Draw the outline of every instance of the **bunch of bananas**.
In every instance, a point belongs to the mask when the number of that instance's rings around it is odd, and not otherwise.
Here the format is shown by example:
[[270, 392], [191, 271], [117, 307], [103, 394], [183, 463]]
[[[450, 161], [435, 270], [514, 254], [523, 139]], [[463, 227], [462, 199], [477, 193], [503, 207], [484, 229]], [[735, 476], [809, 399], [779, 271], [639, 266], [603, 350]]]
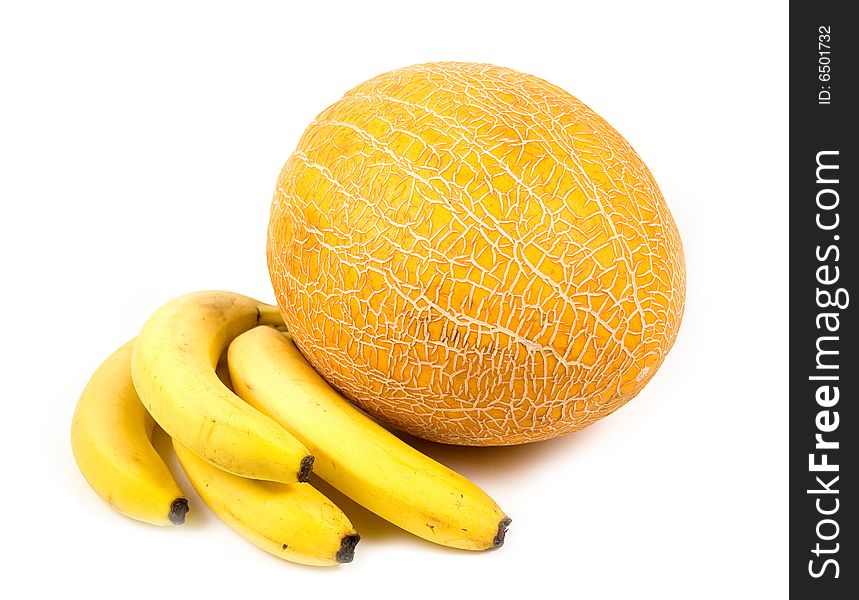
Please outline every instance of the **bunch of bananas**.
[[308, 482], [311, 471], [374, 513], [417, 536], [442, 545], [480, 551], [501, 546], [510, 520], [492, 499], [472, 482], [414, 449], [349, 403], [312, 368], [286, 333], [277, 308], [238, 294], [227, 292], [199, 292], [176, 298], [155, 311], [136, 338], [117, 350], [94, 372], [75, 409], [71, 437], [76, 462], [92, 488], [118, 511], [134, 519], [158, 525], [182, 524], [190, 507], [181, 490], [151, 441], [155, 422], [170, 436], [180, 464], [202, 500], [229, 526], [262, 549], [287, 560], [312, 565], [332, 565], [352, 561], [359, 536], [344, 512]]

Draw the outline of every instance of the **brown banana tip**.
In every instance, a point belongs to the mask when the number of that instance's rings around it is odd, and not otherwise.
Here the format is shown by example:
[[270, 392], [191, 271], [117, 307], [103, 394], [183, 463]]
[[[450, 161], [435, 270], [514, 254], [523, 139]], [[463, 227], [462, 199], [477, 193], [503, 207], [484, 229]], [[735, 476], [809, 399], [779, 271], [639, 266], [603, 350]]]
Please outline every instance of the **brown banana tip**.
[[314, 460], [314, 456], [308, 455], [303, 458], [300, 465], [300, 469], [297, 476], [298, 482], [304, 483], [309, 481], [309, 478], [313, 468]]
[[352, 562], [354, 557], [355, 548], [361, 538], [357, 533], [352, 535], [348, 535], [342, 538], [340, 548], [336, 554], [335, 559], [340, 564]]
[[189, 507], [188, 500], [184, 498], [176, 498], [171, 504], [170, 511], [168, 517], [170, 522], [177, 525], [180, 525], [184, 523], [187, 512], [189, 512]]
[[504, 543], [505, 538], [508, 528], [512, 521], [509, 517], [504, 517], [499, 523], [497, 532], [495, 537], [493, 540], [493, 548], [497, 548], [501, 547]]

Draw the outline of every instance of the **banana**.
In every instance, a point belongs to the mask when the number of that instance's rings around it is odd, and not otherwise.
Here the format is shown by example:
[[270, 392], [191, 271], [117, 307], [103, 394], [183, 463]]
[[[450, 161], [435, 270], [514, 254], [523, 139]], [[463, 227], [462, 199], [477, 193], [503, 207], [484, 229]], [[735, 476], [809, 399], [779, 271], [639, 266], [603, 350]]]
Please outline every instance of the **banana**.
[[403, 529], [432, 542], [467, 550], [482, 550], [502, 546], [510, 520], [488, 495], [467, 479], [419, 452], [389, 432], [351, 404], [330, 386], [304, 358], [288, 336], [269, 327], [257, 327], [237, 337], [228, 347], [228, 364], [234, 388], [240, 397], [281, 424], [308, 446], [316, 457], [315, 472], [332, 485], [360, 504]]
[[134, 339], [113, 353], [95, 372], [86, 386], [76, 406], [71, 429], [71, 442], [75, 459], [83, 475], [96, 493], [121, 513], [137, 520], [158, 525], [182, 524], [189, 505], [166, 465], [151, 444], [154, 422], [140, 401], [132, 383], [130, 368]]
[[248, 479], [229, 474], [206, 462], [174, 439], [173, 444], [178, 458], [189, 480], [210, 509], [230, 527], [260, 548], [283, 559], [304, 564], [324, 566], [352, 562], [356, 544], [360, 539], [349, 520], [336, 505], [309, 484], [286, 484]]
[[314, 460], [305, 446], [281, 426], [240, 399], [220, 380], [215, 370], [220, 356], [235, 336], [259, 324], [283, 325], [277, 308], [235, 293], [209, 291], [189, 294], [175, 299], [160, 307], [145, 323], [137, 339], [131, 361], [134, 385], [145, 407], [166, 432], [206, 460], [231, 473], [245, 477], [290, 483], [307, 481]]

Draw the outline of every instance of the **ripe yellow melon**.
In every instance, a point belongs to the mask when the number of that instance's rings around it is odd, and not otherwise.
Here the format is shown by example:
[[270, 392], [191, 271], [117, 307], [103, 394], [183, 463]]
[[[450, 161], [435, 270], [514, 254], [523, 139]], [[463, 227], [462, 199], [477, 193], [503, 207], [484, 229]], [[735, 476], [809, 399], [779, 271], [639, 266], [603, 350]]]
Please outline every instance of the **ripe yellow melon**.
[[269, 269], [279, 305], [295, 342], [317, 370], [358, 406], [397, 428], [433, 441], [469, 445], [506, 445], [541, 440], [579, 429], [614, 411], [638, 393], [659, 367], [675, 340], [684, 307], [685, 269], [680, 236], [655, 180], [639, 156], [615, 129], [571, 94], [537, 77], [488, 64], [432, 63], [393, 70], [356, 87], [312, 121], [278, 178], [268, 234]]

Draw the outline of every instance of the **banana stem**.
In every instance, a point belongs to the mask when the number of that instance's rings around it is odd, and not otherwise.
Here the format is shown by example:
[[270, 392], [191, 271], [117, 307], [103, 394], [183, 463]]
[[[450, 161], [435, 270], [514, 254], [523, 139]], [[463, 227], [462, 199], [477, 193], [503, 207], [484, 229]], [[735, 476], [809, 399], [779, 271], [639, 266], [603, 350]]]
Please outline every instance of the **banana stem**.
[[184, 498], [176, 498], [171, 505], [168, 517], [171, 523], [176, 524], [184, 524], [186, 515], [189, 510], [188, 500]]
[[499, 522], [497, 534], [493, 540], [493, 547], [497, 548], [501, 547], [504, 543], [505, 538], [508, 528], [512, 521], [509, 517], [505, 517]]
[[338, 563], [348, 563], [353, 561], [356, 546], [361, 539], [358, 534], [345, 536], [342, 540], [340, 548], [336, 554], [335, 558]]

